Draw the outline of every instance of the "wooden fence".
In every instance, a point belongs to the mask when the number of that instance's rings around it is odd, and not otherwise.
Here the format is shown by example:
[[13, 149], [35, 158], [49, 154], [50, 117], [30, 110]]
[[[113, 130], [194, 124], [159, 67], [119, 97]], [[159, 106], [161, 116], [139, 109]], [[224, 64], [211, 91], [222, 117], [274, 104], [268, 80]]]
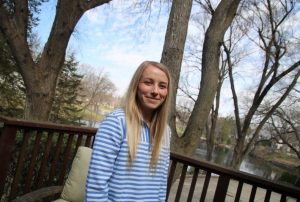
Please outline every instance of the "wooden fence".
[[[79, 146], [84, 145], [92, 148], [94, 136], [96, 132], [96, 128], [77, 127], [65, 125], [39, 122], [33, 122], [15, 119], [0, 117], [0, 189], [1, 201], [10, 201], [17, 197], [41, 188], [57, 185], [63, 185], [70, 167], [73, 158]], [[287, 199], [294, 201], [300, 201], [300, 188], [295, 186], [277, 183], [246, 173], [237, 171], [204, 161], [197, 160], [174, 153], [171, 153], [171, 162], [169, 173], [167, 196], [175, 201], [207, 201], [208, 194], [213, 190], [212, 200], [217, 202], [224, 201], [228, 201], [229, 194], [233, 201], [240, 201], [243, 194], [249, 194], [248, 201], [255, 201], [263, 190], [264, 197], [264, 201], [274, 201], [274, 196], [279, 197], [278, 201], [287, 201]], [[237, 186], [233, 194], [228, 192], [232, 182], [236, 182]], [[174, 175], [176, 169], [180, 169], [180, 178], [174, 183]], [[217, 176], [217, 182], [214, 188], [211, 186], [212, 176]], [[245, 190], [246, 186], [251, 187], [250, 192]], [[202, 177], [203, 183], [198, 181]], [[187, 179], [191, 181], [187, 185]], [[199, 191], [199, 183], [202, 183]], [[188, 185], [187, 194], [185, 189]], [[187, 195], [185, 199], [183, 195]]]

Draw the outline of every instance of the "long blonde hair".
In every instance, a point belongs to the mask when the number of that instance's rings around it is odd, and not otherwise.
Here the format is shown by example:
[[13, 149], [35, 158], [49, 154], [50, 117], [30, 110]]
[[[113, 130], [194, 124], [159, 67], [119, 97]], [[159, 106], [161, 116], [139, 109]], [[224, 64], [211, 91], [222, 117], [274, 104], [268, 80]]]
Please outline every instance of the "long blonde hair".
[[172, 83], [170, 74], [168, 68], [164, 65], [160, 63], [152, 61], [144, 61], [138, 68], [134, 74], [132, 78], [124, 98], [123, 107], [125, 112], [126, 120], [127, 131], [128, 149], [128, 162], [130, 166], [135, 158], [138, 145], [140, 141], [141, 127], [143, 123], [143, 118], [140, 110], [138, 106], [137, 95], [137, 91], [140, 80], [145, 68], [151, 65], [156, 67], [163, 71], [166, 75], [168, 79], [168, 93], [164, 101], [155, 111], [152, 118], [150, 125], [150, 134], [153, 138], [152, 145], [151, 144], [152, 150], [150, 164], [150, 168], [155, 168], [159, 157], [161, 146], [163, 139], [164, 135], [166, 131], [168, 119], [168, 111], [170, 103], [170, 99], [171, 85]]

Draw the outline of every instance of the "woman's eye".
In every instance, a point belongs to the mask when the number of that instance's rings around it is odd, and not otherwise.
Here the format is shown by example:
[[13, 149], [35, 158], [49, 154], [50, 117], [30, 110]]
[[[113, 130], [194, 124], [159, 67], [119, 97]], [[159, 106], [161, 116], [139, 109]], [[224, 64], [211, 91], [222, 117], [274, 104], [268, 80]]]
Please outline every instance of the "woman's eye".
[[163, 85], [158, 86], [162, 89], [164, 89], [168, 87], [164, 85]]
[[143, 82], [147, 85], [151, 85], [153, 83], [149, 81], [145, 81]]

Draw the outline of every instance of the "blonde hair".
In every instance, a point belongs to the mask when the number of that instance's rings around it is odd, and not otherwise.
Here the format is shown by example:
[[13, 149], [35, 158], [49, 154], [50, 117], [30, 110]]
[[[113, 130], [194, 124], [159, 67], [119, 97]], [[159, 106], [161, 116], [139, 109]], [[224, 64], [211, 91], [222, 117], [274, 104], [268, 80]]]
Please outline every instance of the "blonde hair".
[[168, 112], [170, 101], [171, 83], [172, 83], [170, 74], [168, 68], [164, 65], [160, 63], [152, 61], [144, 61], [138, 68], [134, 74], [132, 78], [124, 98], [123, 106], [125, 113], [127, 130], [128, 150], [128, 162], [130, 167], [135, 158], [137, 149], [140, 139], [141, 127], [143, 123], [143, 118], [137, 100], [137, 91], [140, 80], [145, 68], [149, 66], [153, 66], [163, 71], [166, 75], [168, 79], [168, 93], [164, 101], [155, 111], [153, 115], [152, 120], [150, 124], [150, 134], [153, 138], [152, 145], [151, 144], [152, 150], [150, 164], [150, 168], [155, 168], [159, 157], [161, 146], [163, 139], [164, 135], [166, 131], [168, 119]]

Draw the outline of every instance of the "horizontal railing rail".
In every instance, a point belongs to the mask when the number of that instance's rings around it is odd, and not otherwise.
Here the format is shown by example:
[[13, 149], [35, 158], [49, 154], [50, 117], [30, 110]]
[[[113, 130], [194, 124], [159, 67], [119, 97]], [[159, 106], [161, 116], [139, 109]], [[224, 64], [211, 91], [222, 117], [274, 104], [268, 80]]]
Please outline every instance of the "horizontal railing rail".
[[42, 122], [18, 120], [4, 117], [0, 117], [0, 126], [2, 126], [0, 130], [0, 157], [1, 161], [0, 168], [0, 185], [1, 201], [10, 201], [18, 196], [46, 186], [58, 185], [62, 185], [70, 168], [73, 158], [79, 146], [83, 145], [91, 147], [93, 143], [94, 135], [97, 133], [95, 128], [80, 127]]
[[[300, 187], [271, 181], [264, 178], [218, 165], [202, 160], [198, 160], [175, 153], [172, 152], [171, 157], [171, 164], [169, 174], [167, 195], [171, 194], [175, 195], [171, 201], [195, 201], [196, 197], [200, 201], [211, 201], [206, 199], [208, 192], [208, 188], [213, 175], [217, 177], [217, 182], [215, 186], [209, 189], [214, 192], [212, 199], [211, 200], [216, 202], [223, 201], [241, 201], [241, 195], [249, 195], [245, 198], [250, 201], [287, 201], [287, 199], [294, 201], [300, 201]], [[186, 177], [189, 172], [187, 171], [192, 169], [190, 183], [188, 187], [188, 193], [185, 198], [181, 197], [182, 193], [185, 193], [182, 188], [187, 180]], [[180, 170], [180, 176], [177, 187], [173, 187], [174, 183], [173, 177], [177, 168]], [[201, 186], [202, 190], [197, 190], [198, 196], [195, 196], [196, 185], [200, 178], [200, 176], [205, 180]], [[236, 183], [236, 189], [229, 194], [228, 189], [234, 180]], [[250, 192], [243, 190], [244, 185], [250, 186]], [[257, 196], [258, 190], [264, 199], [262, 200]], [[171, 192], [171, 187], [173, 191]]]
[[[73, 159], [78, 147], [82, 145], [92, 147], [95, 134], [97, 129], [91, 128], [74, 126], [41, 122], [29, 121], [0, 117], [0, 187], [1, 201], [9, 201], [19, 196], [43, 187], [63, 185]], [[169, 173], [167, 195], [169, 201], [231, 201], [240, 201], [242, 195], [248, 194], [248, 201], [255, 201], [263, 189], [264, 201], [274, 201], [274, 194], [278, 201], [286, 201], [291, 198], [295, 201], [300, 201], [300, 188], [295, 186], [277, 183], [249, 174], [224, 167], [205, 161], [197, 160], [172, 152]], [[178, 171], [179, 170], [178, 180], [176, 180]], [[231, 190], [234, 185], [234, 194]], [[214, 179], [218, 181], [214, 184]], [[214, 190], [213, 195], [210, 190]], [[250, 189], [244, 190], [250, 186]]]

